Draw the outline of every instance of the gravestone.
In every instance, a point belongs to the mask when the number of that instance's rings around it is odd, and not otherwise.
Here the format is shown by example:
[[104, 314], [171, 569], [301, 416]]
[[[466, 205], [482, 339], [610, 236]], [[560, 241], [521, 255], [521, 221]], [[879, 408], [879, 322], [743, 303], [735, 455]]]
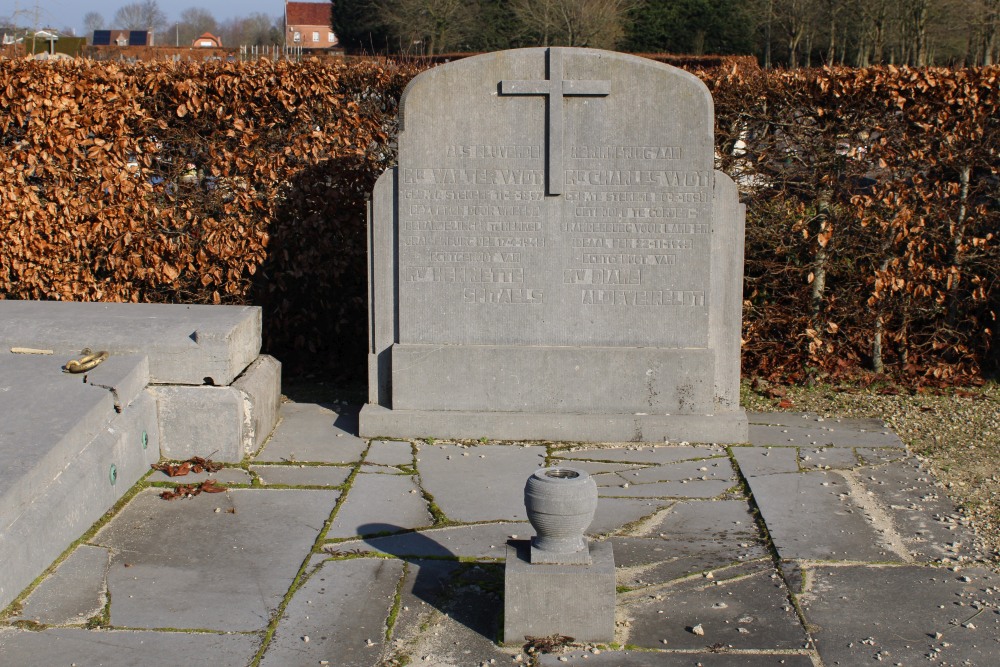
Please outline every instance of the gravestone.
[[382, 174], [375, 187], [369, 213], [369, 402], [360, 413], [362, 436], [629, 441], [672, 440], [742, 442], [747, 439], [747, 417], [739, 405], [739, 352], [741, 321], [744, 211], [732, 180], [713, 169], [713, 103], [707, 87], [692, 74], [642, 58], [597, 50], [553, 47], [497, 52], [454, 62], [422, 73], [409, 84], [401, 100], [398, 166]]

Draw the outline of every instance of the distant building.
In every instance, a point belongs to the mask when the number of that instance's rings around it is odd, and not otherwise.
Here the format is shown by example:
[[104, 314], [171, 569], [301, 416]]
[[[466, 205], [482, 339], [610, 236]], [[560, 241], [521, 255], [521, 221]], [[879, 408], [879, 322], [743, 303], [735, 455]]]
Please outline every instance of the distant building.
[[304, 50], [326, 50], [338, 45], [338, 40], [331, 27], [330, 22], [331, 3], [327, 2], [285, 2], [285, 42], [287, 46], [295, 46], [300, 47]]
[[215, 36], [208, 32], [206, 32], [192, 41], [192, 46], [200, 48], [222, 48], [222, 41], [220, 37]]
[[91, 46], [115, 46], [119, 47], [140, 46], [153, 46], [153, 31], [106, 30], [95, 30], [92, 37]]

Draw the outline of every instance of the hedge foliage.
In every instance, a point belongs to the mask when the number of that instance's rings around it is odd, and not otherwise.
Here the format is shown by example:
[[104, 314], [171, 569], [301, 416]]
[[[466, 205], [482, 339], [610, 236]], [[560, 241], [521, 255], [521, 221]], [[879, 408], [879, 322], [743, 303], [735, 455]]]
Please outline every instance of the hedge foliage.
[[[273, 63], [45, 63], [0, 60], [0, 298], [259, 304], [265, 308], [265, 347], [293, 369], [358, 375], [363, 372], [365, 345], [365, 198], [378, 174], [393, 164], [397, 105], [403, 87], [425, 65], [384, 61]], [[851, 69], [766, 72], [726, 63], [698, 71], [716, 98], [718, 163], [739, 182], [748, 213], [744, 371], [778, 380], [799, 380], [875, 369], [915, 383], [974, 382], [997, 365], [1000, 256], [995, 235], [999, 228], [1000, 68], [959, 70]]]

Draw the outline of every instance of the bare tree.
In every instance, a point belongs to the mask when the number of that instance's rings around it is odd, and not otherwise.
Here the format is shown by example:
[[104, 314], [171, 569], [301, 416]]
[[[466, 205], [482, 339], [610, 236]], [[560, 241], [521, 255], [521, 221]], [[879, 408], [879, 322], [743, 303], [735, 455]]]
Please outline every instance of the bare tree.
[[86, 34], [91, 35], [96, 30], [101, 30], [105, 28], [106, 24], [103, 15], [96, 11], [86, 12], [83, 18], [83, 23]]
[[283, 44], [283, 33], [279, 19], [263, 13], [255, 13], [245, 17], [239, 17], [227, 20], [217, 27], [224, 44], [231, 46], [242, 45], [254, 45], [259, 46]]
[[475, 5], [464, 0], [379, 0], [375, 7], [381, 20], [399, 40], [401, 51], [408, 51], [415, 46], [419, 52], [432, 55], [447, 52], [460, 46], [463, 40], [467, 38], [473, 28], [476, 19]]
[[199, 7], [191, 7], [182, 11], [180, 15], [180, 21], [177, 27], [177, 40], [182, 44], [189, 44], [195, 39], [206, 32], [216, 34], [219, 28], [218, 23], [213, 14], [207, 10]]
[[163, 32], [168, 26], [166, 15], [160, 9], [156, 0], [144, 0], [141, 2], [137, 2], [125, 5], [118, 9], [114, 16], [113, 22], [117, 28], [129, 30], [152, 30], [156, 32]]
[[515, 14], [527, 30], [538, 35], [542, 45], [558, 45], [603, 48], [613, 48], [624, 34], [624, 23], [627, 12], [637, 4], [634, 0], [513, 0], [512, 7]]

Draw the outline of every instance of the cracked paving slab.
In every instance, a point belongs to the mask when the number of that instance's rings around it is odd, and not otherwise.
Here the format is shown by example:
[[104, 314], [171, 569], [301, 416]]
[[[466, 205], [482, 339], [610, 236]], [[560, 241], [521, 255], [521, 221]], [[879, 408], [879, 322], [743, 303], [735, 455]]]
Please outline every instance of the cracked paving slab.
[[261, 644], [258, 635], [137, 631], [93, 630], [59, 628], [36, 632], [0, 628], [0, 655], [6, 665], [68, 665], [112, 667], [176, 667], [180, 665], [211, 665], [215, 667], [245, 667], [252, 659]]
[[564, 665], [585, 667], [815, 667], [815, 662], [807, 655], [784, 653], [771, 654], [751, 653], [702, 652], [696, 653], [685, 652], [615, 651], [600, 650], [596, 654], [592, 651], [572, 651], [562, 655], [554, 654], [546, 654], [539, 657], [537, 664], [541, 667], [560, 667]]
[[354, 479], [346, 499], [340, 508], [327, 535], [328, 538], [342, 538], [392, 532], [432, 525], [433, 519], [412, 475], [361, 474]]
[[404, 569], [403, 560], [360, 558], [321, 563], [298, 589], [287, 606], [261, 662], [261, 667], [284, 667], [292, 665], [317, 665], [323, 662], [340, 667], [375, 667], [381, 664], [385, 645], [386, 621], [394, 602], [397, 585]]
[[264, 485], [309, 486], [315, 486], [334, 487], [343, 485], [352, 472], [352, 468], [343, 466], [287, 465], [263, 465], [250, 467]]
[[93, 542], [111, 549], [113, 556], [107, 580], [111, 601], [110, 625], [129, 628], [165, 628], [246, 631], [259, 630], [266, 627], [336, 503], [339, 493], [319, 490], [272, 490], [238, 489], [221, 494], [203, 494], [191, 498], [165, 501], [153, 489], [142, 492], [96, 535]]
[[[627, 630], [627, 643], [646, 648], [700, 649], [719, 644], [727, 648], [771, 650], [807, 648], [808, 638], [789, 597], [784, 581], [768, 561], [759, 561], [716, 572], [712, 580], [698, 577], [650, 591], [634, 592], [619, 596], [624, 615], [631, 620]], [[700, 625], [704, 634], [697, 634], [694, 629]]]
[[281, 420], [263, 449], [255, 458], [255, 462], [292, 462], [297, 461], [323, 463], [351, 463], [359, 461], [364, 454], [366, 447], [365, 441], [357, 437], [357, 409], [339, 408], [335, 411], [324, 405], [303, 403], [285, 403], [281, 405]]
[[35, 589], [23, 603], [21, 613], [12, 620], [28, 620], [47, 625], [67, 625], [84, 623], [92, 616], [101, 612], [106, 604], [106, 578], [110, 563], [109, 549], [81, 544]]
[[799, 597], [805, 617], [812, 627], [819, 654], [826, 665], [863, 665], [882, 661], [886, 664], [975, 665], [981, 666], [994, 665], [1000, 652], [1000, 613], [996, 610], [1000, 591], [1000, 576], [985, 569], [964, 568], [957, 572], [935, 567], [909, 565], [878, 567], [842, 566], [816, 566], [809, 568], [806, 593]]
[[797, 448], [792, 447], [734, 447], [731, 451], [739, 466], [741, 474], [746, 478], [775, 474], [799, 472]]
[[416, 458], [422, 487], [433, 496], [435, 503], [450, 520], [465, 523], [505, 520], [523, 521], [527, 518], [524, 508], [523, 491], [527, 478], [545, 462], [546, 448], [537, 446], [487, 445], [466, 447], [458, 445], [424, 445], [419, 446]]
[[554, 457], [561, 459], [574, 460], [578, 459], [609, 462], [642, 463], [659, 465], [694, 459], [725, 455], [725, 449], [716, 445], [692, 446], [683, 445], [637, 446], [633, 445], [628, 447], [590, 447], [582, 449], [566, 450], [559, 450], [553, 453]]
[[331, 544], [327, 548], [331, 554], [355, 551], [383, 553], [402, 558], [453, 558], [502, 559], [506, 556], [506, 540], [518, 537], [524, 538], [535, 533], [533, 529], [527, 522], [467, 525], [425, 530], [381, 537], [373, 537], [362, 540], [353, 540]]

